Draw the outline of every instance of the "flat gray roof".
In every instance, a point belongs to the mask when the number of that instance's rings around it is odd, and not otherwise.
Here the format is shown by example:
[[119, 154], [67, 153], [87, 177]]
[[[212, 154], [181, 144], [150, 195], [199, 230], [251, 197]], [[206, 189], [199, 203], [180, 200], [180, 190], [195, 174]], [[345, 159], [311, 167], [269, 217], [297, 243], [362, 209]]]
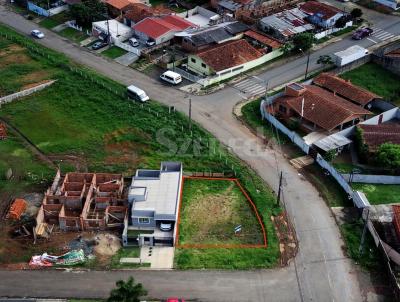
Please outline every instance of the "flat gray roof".
[[[171, 166], [171, 163], [163, 163], [159, 173], [159, 177], [155, 177], [150, 172], [148, 177], [142, 176], [144, 170], [138, 170], [136, 174], [142, 175], [138, 177], [133, 177], [131, 186], [129, 190], [129, 194], [135, 195], [138, 193], [144, 193], [143, 188], [146, 188], [147, 195], [145, 201], [134, 201], [133, 210], [146, 211], [154, 211], [156, 215], [175, 215], [180, 197], [180, 188], [182, 175], [180, 165]], [[151, 171], [155, 170], [147, 170]]]

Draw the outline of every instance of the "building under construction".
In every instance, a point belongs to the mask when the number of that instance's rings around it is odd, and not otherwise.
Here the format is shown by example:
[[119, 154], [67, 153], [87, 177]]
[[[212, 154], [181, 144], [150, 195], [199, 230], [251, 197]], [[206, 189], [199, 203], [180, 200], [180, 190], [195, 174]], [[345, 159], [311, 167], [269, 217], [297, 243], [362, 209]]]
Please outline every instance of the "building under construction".
[[127, 214], [127, 199], [124, 195], [124, 181], [121, 174], [96, 173], [68, 173], [64, 176], [58, 171], [52, 185], [46, 192], [41, 206], [37, 215], [35, 231], [38, 236], [48, 236], [49, 229], [58, 226], [61, 231], [68, 231], [101, 230], [123, 227], [124, 220]]

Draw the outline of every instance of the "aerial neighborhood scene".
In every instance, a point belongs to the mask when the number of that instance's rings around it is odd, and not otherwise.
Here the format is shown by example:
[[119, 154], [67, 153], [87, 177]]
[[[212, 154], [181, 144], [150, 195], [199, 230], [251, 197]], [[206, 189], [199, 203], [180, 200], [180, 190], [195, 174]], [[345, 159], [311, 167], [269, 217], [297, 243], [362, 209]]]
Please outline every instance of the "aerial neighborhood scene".
[[400, 301], [400, 0], [0, 0], [0, 301], [89, 302], [278, 301], [334, 301], [367, 302]]

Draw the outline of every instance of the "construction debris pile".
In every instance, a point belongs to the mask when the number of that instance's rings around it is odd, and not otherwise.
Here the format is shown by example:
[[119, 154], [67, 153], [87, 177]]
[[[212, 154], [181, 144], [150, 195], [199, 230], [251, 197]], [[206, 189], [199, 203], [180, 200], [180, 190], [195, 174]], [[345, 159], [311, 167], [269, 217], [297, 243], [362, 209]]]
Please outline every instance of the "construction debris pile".
[[30, 259], [29, 265], [33, 267], [49, 267], [55, 265], [74, 265], [79, 264], [85, 262], [85, 255], [83, 250], [74, 250], [59, 256], [50, 255], [46, 253], [45, 253], [41, 255], [32, 256], [31, 261]]
[[64, 178], [58, 170], [52, 185], [46, 192], [41, 206], [36, 219], [36, 226], [35, 231], [37, 236], [49, 238], [49, 226], [54, 225], [63, 231], [104, 230], [123, 227], [124, 221], [127, 214], [127, 198], [124, 197], [124, 183], [122, 175], [118, 174], [98, 173], [67, 173]]
[[0, 123], [0, 140], [3, 140], [7, 138], [7, 132], [6, 125], [4, 123]]

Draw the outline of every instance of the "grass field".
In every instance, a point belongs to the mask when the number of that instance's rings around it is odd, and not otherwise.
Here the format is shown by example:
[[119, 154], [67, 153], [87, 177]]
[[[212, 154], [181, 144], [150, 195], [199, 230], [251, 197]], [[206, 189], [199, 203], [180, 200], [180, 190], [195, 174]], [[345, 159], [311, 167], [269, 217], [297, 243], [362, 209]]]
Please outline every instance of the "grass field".
[[368, 199], [371, 204], [383, 204], [396, 203], [400, 203], [400, 185], [392, 185], [374, 184], [356, 183], [352, 184], [353, 189], [360, 191], [366, 194]]
[[[261, 227], [254, 212], [246, 198], [234, 181], [224, 180], [211, 180], [185, 179], [182, 200], [182, 205], [180, 214], [179, 235], [179, 245], [191, 244], [200, 245], [230, 245], [237, 246], [240, 244], [263, 245], [263, 235]], [[239, 225], [243, 226], [240, 234], [235, 235], [234, 228]]]
[[345, 73], [341, 75], [342, 78], [351, 80], [351, 82], [355, 84], [365, 88], [383, 97], [384, 99], [392, 102], [398, 106], [400, 105], [400, 76], [397, 75], [385, 69], [379, 65], [374, 63], [367, 63], [355, 69]]
[[73, 28], [68, 27], [58, 32], [58, 34], [72, 41], [78, 43], [89, 37], [83, 32], [81, 32]]
[[44, 27], [48, 29], [51, 29], [69, 20], [70, 18], [66, 12], [62, 12], [62, 13], [57, 14], [50, 17], [47, 17], [42, 20], [39, 22], [40, 26]]
[[111, 46], [111, 47], [101, 53], [103, 55], [110, 58], [114, 59], [123, 55], [127, 53], [125, 50], [116, 46]]
[[381, 257], [377, 248], [373, 241], [373, 239], [369, 232], [367, 232], [366, 237], [365, 243], [361, 254], [359, 250], [363, 228], [363, 223], [361, 220], [350, 223], [341, 224], [340, 229], [344, 239], [346, 246], [347, 253], [356, 263], [369, 270], [377, 270], [380, 265], [380, 261]]
[[[89, 171], [116, 172], [131, 176], [136, 168], [158, 168], [162, 160], [182, 161], [185, 171], [210, 171], [219, 172], [235, 170], [238, 178], [258, 208], [267, 231], [268, 248], [253, 252], [241, 251], [231, 254], [220, 248], [204, 254], [193, 251], [184, 251], [177, 262], [179, 267], [204, 267], [206, 262], [208, 267], [221, 268], [241, 268], [270, 267], [275, 266], [279, 257], [278, 241], [270, 218], [273, 212], [274, 198], [271, 191], [257, 175], [216, 141], [211, 135], [195, 123], [192, 128], [194, 140], [187, 130], [188, 118], [179, 112], [169, 112], [168, 108], [152, 101], [143, 105], [127, 100], [124, 94], [126, 88], [119, 84], [70, 62], [65, 56], [45, 48], [1, 25], [0, 33], [6, 33], [19, 43], [30, 49], [28, 54], [37, 65], [37, 70], [54, 69], [54, 76], [58, 81], [51, 86], [35, 94], [2, 107], [0, 115], [15, 126], [48, 155], [73, 155], [86, 164], [81, 168]], [[5, 42], [1, 37], [0, 42]]]

